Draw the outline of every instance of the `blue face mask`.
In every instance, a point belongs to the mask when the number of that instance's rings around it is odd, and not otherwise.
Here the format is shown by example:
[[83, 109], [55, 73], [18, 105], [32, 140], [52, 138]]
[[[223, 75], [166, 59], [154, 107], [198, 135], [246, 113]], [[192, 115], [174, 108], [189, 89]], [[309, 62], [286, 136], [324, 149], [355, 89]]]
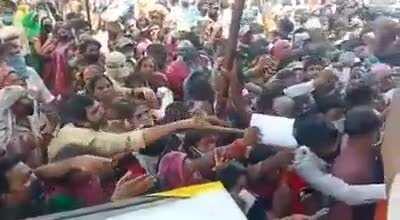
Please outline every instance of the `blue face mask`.
[[10, 56], [7, 61], [7, 64], [13, 68], [18, 75], [22, 78], [27, 78], [28, 74], [27, 71], [28, 73], [27, 67], [24, 56], [18, 54], [16, 55]]
[[11, 13], [4, 13], [2, 17], [2, 21], [4, 25], [12, 25], [13, 23], [13, 14]]

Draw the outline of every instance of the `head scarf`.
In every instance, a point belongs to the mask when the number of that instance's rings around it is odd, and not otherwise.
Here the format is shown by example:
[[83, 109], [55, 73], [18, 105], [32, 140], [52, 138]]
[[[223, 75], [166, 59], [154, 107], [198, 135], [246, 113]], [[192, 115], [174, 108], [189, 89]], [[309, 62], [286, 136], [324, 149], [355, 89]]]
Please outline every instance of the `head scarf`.
[[40, 35], [40, 34], [42, 30], [41, 25], [38, 19], [38, 15], [36, 12], [32, 11], [22, 18], [22, 26], [24, 27], [25, 31], [26, 34], [29, 40], [30, 40]]
[[106, 75], [107, 75], [117, 81], [120, 79], [128, 77], [129, 73], [128, 69], [126, 67], [126, 59], [125, 55], [119, 52], [115, 51], [113, 52], [112, 52], [106, 56]]
[[179, 59], [170, 64], [167, 68], [166, 72], [166, 76], [169, 83], [169, 87], [177, 98], [182, 98], [183, 96], [183, 83], [190, 73], [190, 69], [186, 63]]

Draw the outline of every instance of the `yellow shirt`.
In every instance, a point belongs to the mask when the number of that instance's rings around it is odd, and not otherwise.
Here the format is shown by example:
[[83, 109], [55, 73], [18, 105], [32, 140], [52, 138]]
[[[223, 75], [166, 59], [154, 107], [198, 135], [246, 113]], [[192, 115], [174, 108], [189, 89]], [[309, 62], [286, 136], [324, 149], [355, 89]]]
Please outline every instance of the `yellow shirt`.
[[143, 134], [143, 130], [139, 130], [117, 134], [108, 132], [101, 131], [97, 131], [92, 129], [75, 127], [74, 125], [69, 124], [60, 129], [57, 135], [53, 138], [48, 147], [48, 157], [51, 162], [61, 150], [65, 147], [69, 145], [75, 145], [81, 147], [91, 148], [91, 153], [98, 156], [110, 157], [115, 154], [126, 151], [137, 151], [140, 149], [145, 147], [145, 142]]

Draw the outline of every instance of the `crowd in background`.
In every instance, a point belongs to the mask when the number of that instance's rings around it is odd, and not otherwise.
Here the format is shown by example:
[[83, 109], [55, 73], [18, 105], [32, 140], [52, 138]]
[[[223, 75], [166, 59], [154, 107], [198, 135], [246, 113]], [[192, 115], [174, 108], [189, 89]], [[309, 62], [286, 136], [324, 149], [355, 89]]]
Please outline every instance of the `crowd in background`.
[[[313, 185], [296, 167], [302, 153], [313, 155], [324, 166], [323, 173], [333, 176], [332, 184], [341, 183], [353, 186], [375, 187], [384, 182], [380, 148], [385, 120], [396, 89], [395, 76], [400, 73], [400, 24], [393, 18], [373, 16], [359, 1], [342, 0], [293, 6], [271, 1], [247, 1], [240, 22], [240, 30], [232, 67], [228, 64], [229, 32], [234, 5], [233, 1], [201, 0], [147, 0], [89, 1], [90, 9], [86, 10], [85, 1], [53, 1], [49, 0], [21, 1], [1, 0], [0, 5], [0, 213], [1, 219], [16, 219], [72, 210], [136, 197], [143, 195], [211, 181], [221, 181], [248, 219], [311, 219], [322, 210], [330, 209], [322, 219], [359, 220], [374, 219], [382, 202], [353, 203], [325, 192], [341, 188], [325, 184], [323, 190]], [[277, 144], [265, 144], [261, 131], [251, 123], [254, 113], [294, 120], [292, 135], [300, 147], [294, 149]], [[277, 124], [266, 124], [273, 128]]]

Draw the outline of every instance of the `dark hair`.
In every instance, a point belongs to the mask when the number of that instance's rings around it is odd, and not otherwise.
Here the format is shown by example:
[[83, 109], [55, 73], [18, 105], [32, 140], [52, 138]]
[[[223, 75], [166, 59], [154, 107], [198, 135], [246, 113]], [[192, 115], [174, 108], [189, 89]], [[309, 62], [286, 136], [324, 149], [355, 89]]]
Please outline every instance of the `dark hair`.
[[319, 65], [324, 66], [325, 64], [325, 62], [319, 57], [315, 56], [311, 56], [307, 58], [306, 59], [304, 62], [304, 70], [307, 70], [310, 66]]
[[113, 84], [109, 77], [105, 75], [97, 75], [93, 77], [88, 83], [86, 88], [89, 95], [92, 96], [93, 96], [95, 88], [97, 82], [102, 79], [106, 79], [112, 86]]
[[85, 121], [87, 121], [87, 117], [86, 108], [93, 105], [94, 104], [94, 100], [87, 96], [81, 95], [74, 95], [70, 98], [64, 103], [61, 106], [60, 112], [63, 123], [75, 123]]
[[202, 44], [201, 44], [199, 36], [196, 33], [192, 32], [185, 32], [183, 33], [182, 33], [179, 40], [186, 40], [190, 41], [195, 48], [199, 50], [202, 49]]
[[294, 126], [294, 136], [299, 145], [304, 145], [312, 149], [320, 148], [336, 141], [339, 133], [335, 126], [323, 116], [319, 114], [307, 114], [300, 117], [295, 120]]
[[164, 45], [160, 44], [152, 44], [147, 47], [147, 54], [153, 58], [156, 66], [156, 69], [159, 71], [164, 69], [167, 59], [168, 54], [166, 49]]
[[356, 106], [366, 105], [370, 105], [372, 103], [374, 95], [375, 94], [373, 90], [370, 86], [365, 83], [361, 82], [356, 82], [358, 83], [353, 83], [346, 91], [346, 95], [345, 99], [347, 104], [349, 108]]
[[[139, 73], [141, 68], [142, 68], [143, 63], [147, 60], [151, 60], [156, 66], [156, 63], [153, 57], [151, 56], [145, 56], [138, 60], [137, 64], [135, 68], [135, 73], [138, 73]], [[135, 75], [136, 78], [136, 74]]]
[[368, 134], [375, 131], [379, 130], [382, 125], [382, 122], [378, 115], [375, 113], [373, 109], [367, 106], [360, 106], [352, 109], [347, 112], [344, 124], [344, 129], [345, 133], [351, 136], [354, 135], [361, 135]]
[[252, 60], [259, 56], [264, 55], [268, 50], [268, 45], [269, 43], [267, 39], [263, 38], [260, 38], [253, 41], [249, 44], [249, 48], [248, 52], [249, 54], [249, 59]]
[[340, 96], [336, 95], [326, 95], [324, 96], [320, 96], [314, 97], [319, 111], [324, 114], [331, 110], [331, 109], [338, 108], [344, 109], [345, 107], [344, 99], [343, 101]]
[[66, 20], [78, 19], [82, 18], [82, 15], [74, 12], [69, 12], [71, 13], [66, 14]]
[[78, 49], [80, 53], [85, 53], [87, 49], [88, 46], [92, 44], [97, 46], [100, 50], [101, 46], [101, 45], [97, 40], [90, 38], [86, 38], [88, 39], [84, 39], [82, 43], [80, 44]]
[[88, 28], [89, 28], [89, 23], [82, 18], [73, 18], [69, 21], [68, 22], [69, 26], [74, 29], [77, 30]]
[[187, 106], [184, 102], [178, 101], [176, 101], [167, 106], [167, 107], [165, 110], [165, 115], [163, 119], [163, 123], [170, 123], [176, 121], [182, 120], [190, 118], [191, 115], [190, 114], [188, 104]]
[[21, 160], [20, 156], [5, 156], [1, 158], [0, 159], [0, 195], [9, 192], [9, 184], [7, 178], [7, 172], [17, 165]]
[[214, 102], [215, 97], [215, 93], [213, 88], [209, 81], [209, 72], [196, 71], [194, 72], [193, 72], [189, 79], [187, 79], [185, 87], [186, 87], [186, 91], [185, 98], [186, 96], [189, 100], [198, 101], [207, 101], [213, 104]]
[[289, 18], [286, 17], [281, 20], [280, 20], [278, 25], [279, 27], [280, 34], [281, 34], [286, 37], [290, 33], [294, 30], [294, 26], [293, 22], [291, 22]]
[[230, 162], [228, 166], [221, 170], [217, 172], [217, 179], [222, 182], [227, 191], [230, 191], [235, 185], [240, 177], [241, 176], [246, 175], [246, 169], [243, 165], [236, 161], [232, 161], [234, 162]]
[[121, 99], [113, 102], [111, 105], [112, 110], [115, 111], [118, 116], [119, 119], [127, 119], [131, 118], [134, 114], [136, 110], [136, 106], [135, 103], [133, 103], [127, 100]]
[[166, 136], [151, 144], [147, 147], [139, 150], [141, 154], [154, 157], [163, 155], [165, 151], [177, 151], [182, 142], [181, 141], [175, 134]]
[[192, 131], [187, 131], [185, 134], [182, 147], [184, 152], [187, 153], [187, 154], [189, 158], [193, 159], [198, 157], [198, 154], [194, 152], [193, 153], [192, 147], [196, 147], [196, 145], [202, 138], [207, 137], [207, 136], [213, 134], [210, 132], [206, 131], [202, 131], [190, 130]]

